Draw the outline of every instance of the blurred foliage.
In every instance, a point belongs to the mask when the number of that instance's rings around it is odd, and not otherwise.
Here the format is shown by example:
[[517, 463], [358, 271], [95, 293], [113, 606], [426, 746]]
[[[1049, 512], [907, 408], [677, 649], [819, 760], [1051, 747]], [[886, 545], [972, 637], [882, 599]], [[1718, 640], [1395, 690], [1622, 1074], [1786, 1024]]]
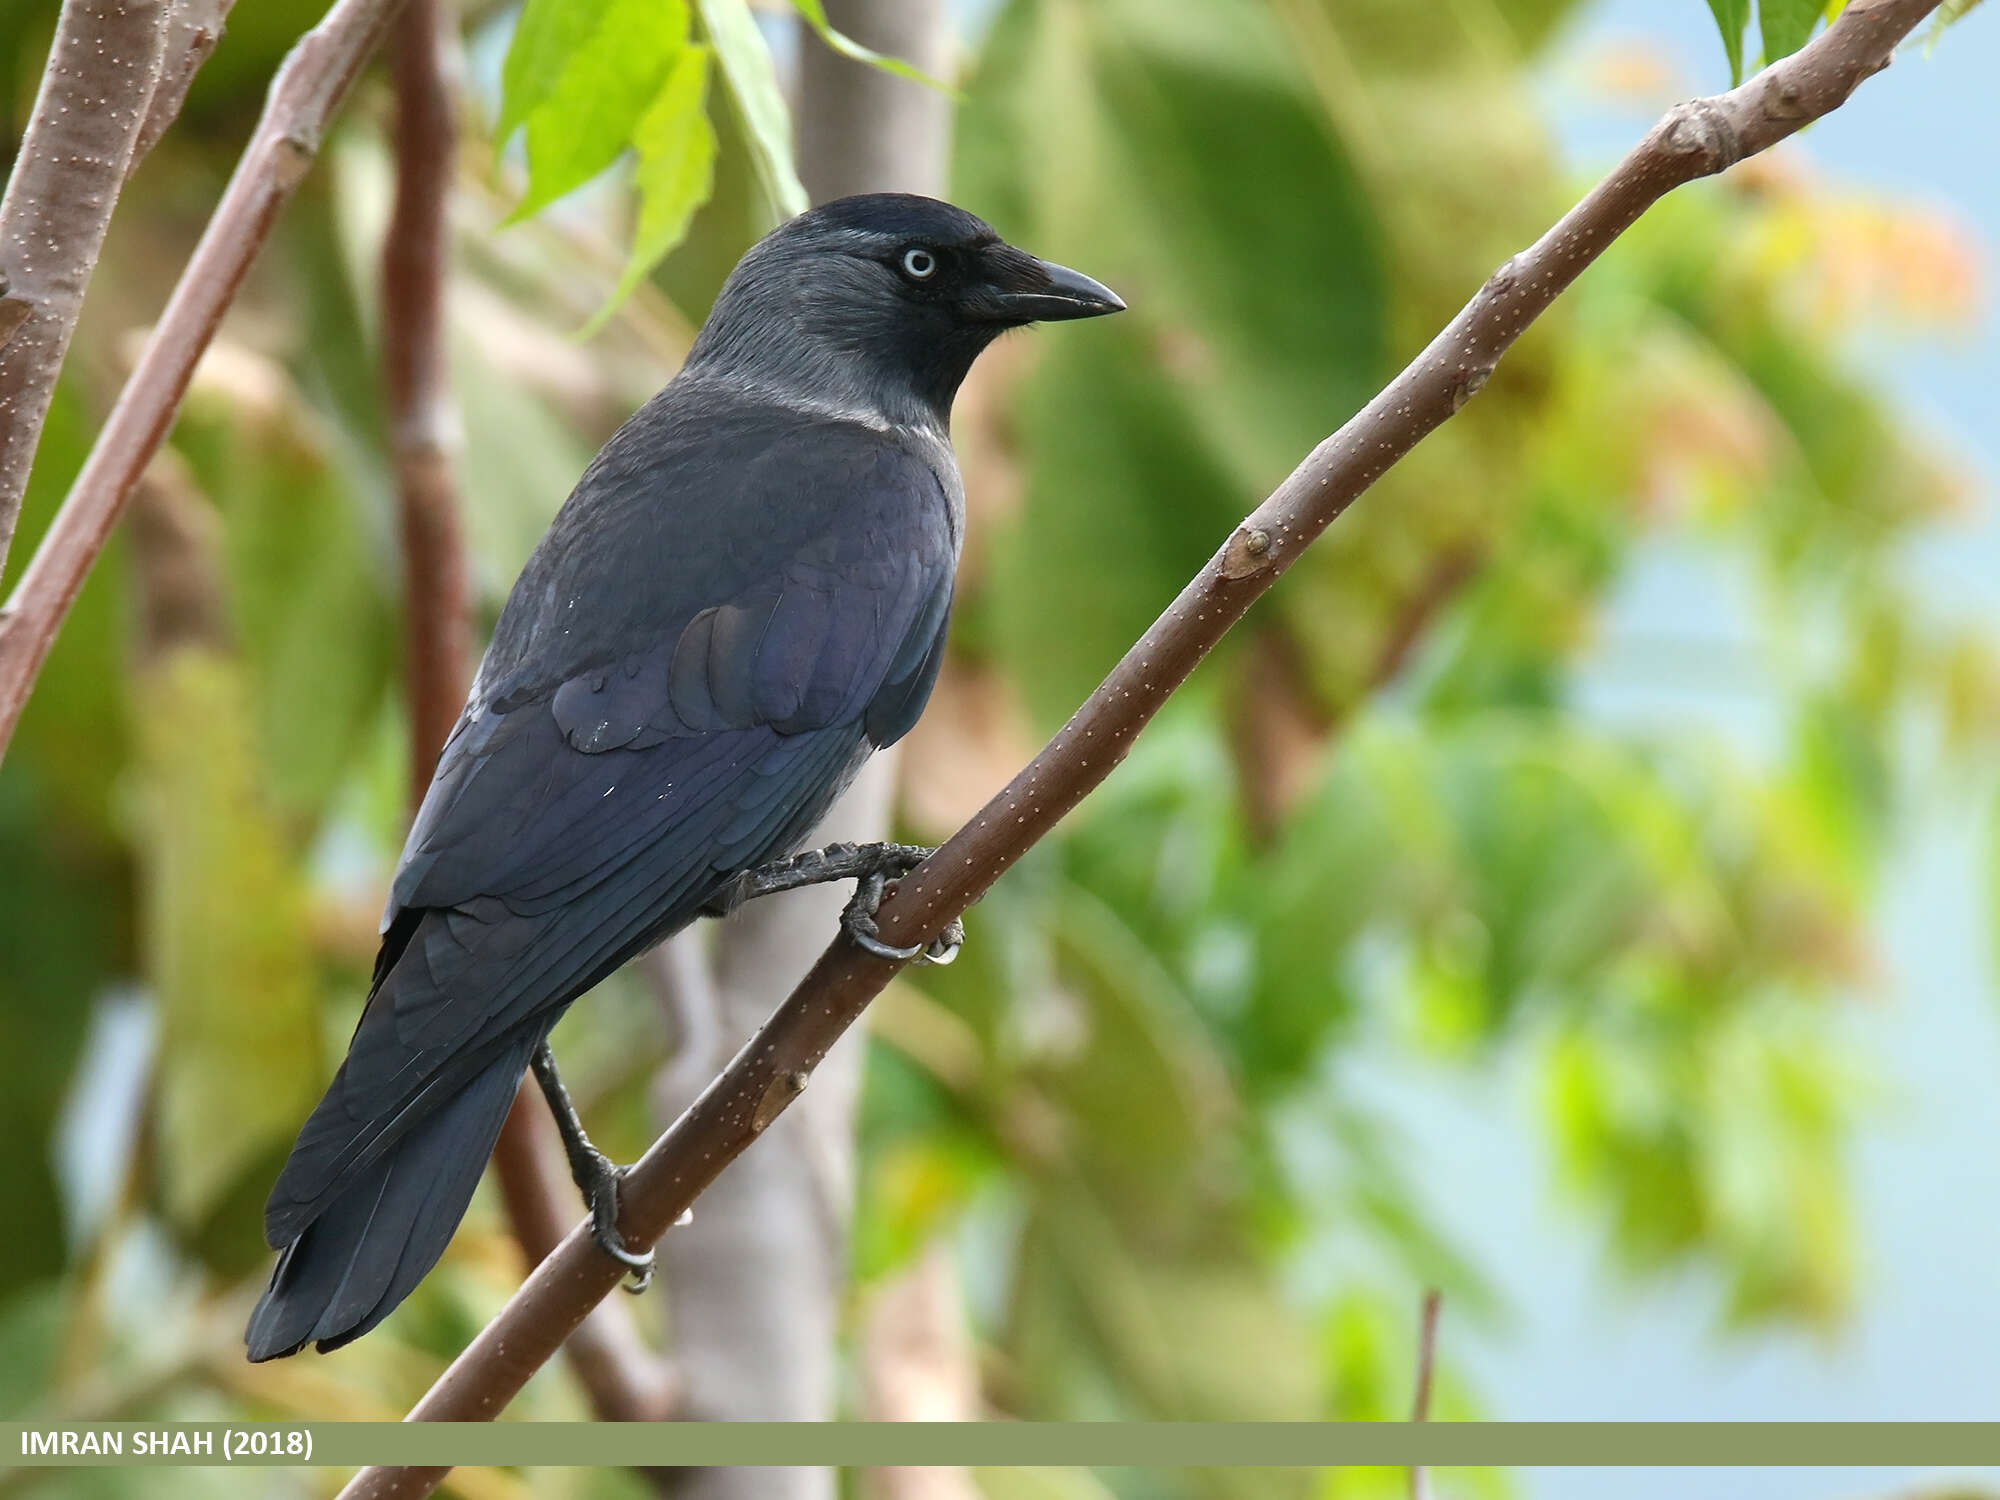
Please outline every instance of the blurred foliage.
[[[1507, 1098], [1568, 1185], [1568, 1219], [1627, 1280], [1696, 1274], [1736, 1329], [1836, 1328], [1857, 1290], [1847, 1151], [1875, 1096], [1843, 1015], [1882, 982], [1864, 922], [1914, 774], [1972, 761], [2000, 729], [2000, 656], [1991, 635], [1928, 609], [1904, 561], [1962, 513], [1965, 483], [1851, 356], [1856, 336], [1949, 322], [1975, 295], [1972, 252], [1935, 212], [1852, 194], [1778, 158], [1663, 203], [1521, 341], [1480, 397], [1379, 484], [1260, 605], [1102, 790], [983, 902], [958, 965], [906, 976], [875, 1007], [853, 1251], [856, 1310], [940, 1242], [953, 1249], [989, 1409], [1016, 1417], [1383, 1418], [1408, 1411], [1420, 1294], [1442, 1287], [1449, 1321], [1505, 1327], [1479, 1251], [1444, 1224], [1383, 1093], [1353, 1081], [1428, 1069]], [[248, 1368], [238, 1354], [268, 1178], [353, 1023], [403, 822], [397, 571], [373, 290], [390, 185], [380, 83], [361, 91], [203, 368], [143, 507], [88, 583], [0, 773], [0, 1040], [34, 1061], [1, 1101], [0, 1397], [9, 1413], [396, 1416], [519, 1281], [519, 1255], [484, 1197], [438, 1271], [381, 1331], [333, 1356]], [[974, 515], [950, 664], [903, 762], [909, 831], [933, 838], [970, 813], [1082, 697], [1244, 513], [1571, 199], [1530, 74], [1580, 4], [1570, 0], [1004, 0], [962, 74], [953, 195], [1025, 245], [1103, 277], [1133, 309], [1082, 337], [1009, 339], [980, 365], [957, 416]], [[773, 48], [742, 0], [580, 5], [474, 6], [467, 34], [475, 141], [462, 159], [451, 336], [472, 567], [487, 620], [588, 454], [671, 370], [735, 256], [798, 196]], [[130, 348], [226, 174], [276, 59], [318, 3], [242, 5], [188, 109], [123, 204], [37, 463], [10, 580], [82, 459]], [[1682, 619], [1740, 625], [1694, 669], [1747, 687], [1732, 726], [1605, 710], [1606, 632], [1633, 577], [1666, 566]], [[557, 1040], [599, 1140], [630, 1157], [651, 1134], [647, 1082], [672, 1045], [646, 989], [624, 976], [577, 1010]], [[1399, 1473], [991, 1471], [975, 1476], [994, 1500], [1401, 1494]], [[0, 13], [0, 126], [18, 131], [52, 3]], [[459, 1471], [462, 1494], [604, 1497], [641, 1493], [619, 1473]], [[517, 1404], [528, 1418], [583, 1413], [568, 1372], [552, 1366]], [[1798, 44], [1819, 11], [1766, 4], [1763, 45]], [[1446, 1344], [1436, 1414], [1481, 1413]], [[1498, 1494], [1495, 1475], [1447, 1472], [1446, 1493]]]

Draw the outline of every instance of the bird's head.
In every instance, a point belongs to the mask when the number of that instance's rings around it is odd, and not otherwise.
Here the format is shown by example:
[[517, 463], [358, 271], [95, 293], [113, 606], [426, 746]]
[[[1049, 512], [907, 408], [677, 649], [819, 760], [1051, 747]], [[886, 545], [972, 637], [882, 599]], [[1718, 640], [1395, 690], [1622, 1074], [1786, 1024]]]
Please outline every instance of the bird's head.
[[1092, 317], [1122, 310], [1125, 304], [1104, 285], [1007, 244], [978, 217], [939, 200], [904, 194], [870, 194], [835, 200], [788, 221], [753, 247], [730, 274], [689, 357], [687, 365], [826, 401], [862, 407], [898, 421], [945, 420], [958, 387], [978, 354], [1003, 331], [1031, 323]]

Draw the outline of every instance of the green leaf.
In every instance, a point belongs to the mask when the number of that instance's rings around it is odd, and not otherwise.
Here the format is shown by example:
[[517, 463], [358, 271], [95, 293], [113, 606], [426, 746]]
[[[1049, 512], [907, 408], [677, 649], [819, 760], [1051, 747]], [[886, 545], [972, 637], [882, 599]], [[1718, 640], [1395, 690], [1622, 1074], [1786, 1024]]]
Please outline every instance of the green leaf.
[[515, 27], [503, 65], [501, 110], [495, 129], [496, 143], [503, 143], [525, 122], [529, 113], [553, 95], [573, 54], [587, 43], [598, 21], [598, 6], [573, 0], [528, 0]]
[[1584, 0], [1495, 0], [1495, 7], [1513, 35], [1523, 57], [1531, 57], [1542, 51], [1562, 30], [1563, 23], [1582, 6]]
[[1749, 18], [1751, 0], [1708, 0], [1720, 33], [1730, 67], [1732, 85], [1740, 83], [1743, 75], [1743, 38]]
[[[17, 1070], [0, 1099], [0, 1136], [13, 1148], [0, 1155], [0, 1200], [10, 1232], [0, 1238], [0, 1298], [62, 1269], [66, 1253], [62, 1192], [53, 1174], [55, 1121], [81, 1051], [93, 1003], [112, 983], [131, 972], [132, 880], [117, 811], [130, 741], [122, 675], [130, 624], [121, 591], [127, 549], [122, 528], [88, 579], [28, 703], [0, 778], [0, 1053], [34, 1062]], [[95, 419], [75, 380], [67, 376], [57, 388], [26, 494], [6, 582], [25, 568], [89, 450]]]
[[949, 87], [905, 61], [879, 53], [860, 44], [831, 26], [826, 16], [822, 0], [793, 0], [794, 8], [825, 45], [841, 55], [947, 93], [953, 92]]
[[1050, 346], [1021, 403], [1021, 425], [1034, 460], [1020, 522], [998, 543], [992, 587], [993, 624], [1005, 660], [1046, 666], [1020, 676], [1028, 707], [1040, 724], [1059, 725], [1209, 556], [1239, 514], [1236, 490], [1195, 436], [1195, 422], [1179, 392], [1160, 373], [1138, 313]]
[[1926, 49], [1934, 48], [1946, 29], [1961, 20], [1980, 4], [1982, 0], [1945, 0], [1933, 16], [1925, 38]]
[[703, 107], [710, 53], [707, 47], [687, 47], [631, 137], [639, 160], [633, 181], [641, 202], [630, 257], [612, 298], [592, 319], [585, 332], [594, 332], [658, 262], [683, 241], [695, 211], [711, 195], [717, 140]]
[[758, 178], [775, 211], [786, 218], [805, 211], [810, 201], [795, 172], [790, 115], [764, 38], [745, 0], [699, 0], [702, 22], [718, 58], [724, 78], [745, 125]]
[[219, 393], [197, 391], [188, 404], [174, 442], [227, 522], [223, 532], [230, 619], [249, 675], [271, 796], [280, 812], [296, 829], [316, 825], [375, 721], [392, 670], [395, 625], [364, 500], [371, 476], [335, 464], [341, 450], [324, 437], [319, 414], [285, 381], [281, 406], [262, 415]]
[[144, 846], [148, 967], [161, 1011], [161, 1049], [157, 1140], [165, 1203], [172, 1220], [199, 1235], [247, 1174], [287, 1146], [316, 1095], [321, 1074], [311, 935], [301, 865], [275, 822], [260, 770], [244, 671], [231, 656], [200, 646], [179, 648], [149, 674], [143, 688], [140, 731], [146, 831]]
[[[518, 222], [608, 169], [633, 139], [690, 43], [687, 0], [604, 0], [587, 6], [574, 0], [531, 0], [503, 69], [502, 142], [518, 123], [525, 131], [530, 187], [509, 222]], [[563, 10], [560, 17], [536, 14], [551, 9]]]
[[[1381, 236], [1354, 172], [1264, 7], [1241, 0], [1213, 7], [1075, 6], [1016, 0], [997, 18], [961, 117], [953, 182], [1014, 239], [1130, 292], [1134, 310], [1108, 325], [1052, 336], [1020, 399], [1030, 480], [1019, 544], [997, 569], [992, 601], [1007, 660], [1043, 664], [1022, 676], [1031, 708], [1045, 723], [1064, 717], [1226, 535], [1245, 507], [1374, 389], [1386, 330]], [[1337, 246], [1338, 275], [1328, 275], [1329, 246]]]
[[[1148, 268], [1177, 327], [1165, 347], [1218, 449], [1235, 460], [1242, 493], [1261, 493], [1376, 388], [1385, 336], [1381, 235], [1359, 180], [1261, 6], [1159, 9], [1127, 2], [1094, 10], [1101, 27], [1096, 69], [1112, 130], [1108, 146], [1150, 219], [1137, 242], [1152, 249], [1158, 262]], [[1327, 247], [1338, 246], [1339, 275], [1327, 275]]]
[[1766, 65], [1789, 55], [1803, 45], [1820, 19], [1823, 11], [1823, 0], [1759, 0], [1758, 12]]

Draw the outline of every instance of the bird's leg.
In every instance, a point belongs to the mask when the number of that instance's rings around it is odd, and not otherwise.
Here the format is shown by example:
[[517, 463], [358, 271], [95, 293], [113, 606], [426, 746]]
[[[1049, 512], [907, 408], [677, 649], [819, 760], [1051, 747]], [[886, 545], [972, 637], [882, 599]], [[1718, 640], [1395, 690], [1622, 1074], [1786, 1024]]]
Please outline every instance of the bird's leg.
[[550, 1047], [545, 1040], [535, 1051], [530, 1067], [554, 1115], [574, 1181], [590, 1207], [594, 1240], [604, 1252], [626, 1267], [631, 1276], [624, 1287], [635, 1295], [646, 1290], [653, 1276], [655, 1252], [636, 1253], [627, 1246], [618, 1228], [618, 1185], [628, 1169], [614, 1164], [594, 1147], [559, 1075]]
[[877, 873], [891, 879], [907, 874], [935, 851], [929, 847], [879, 842], [863, 844], [837, 843], [753, 867], [731, 878], [710, 902], [707, 910], [714, 915], [724, 914], [745, 901], [813, 885], [849, 879], [863, 879]]
[[865, 951], [894, 963], [919, 958], [939, 966], [953, 961], [965, 938], [962, 924], [956, 919], [928, 943], [903, 948], [883, 943], [873, 919], [888, 883], [909, 873], [936, 851], [929, 847], [882, 842], [864, 844], [839, 843], [748, 869], [728, 881], [708, 904], [707, 913], [721, 916], [745, 901], [811, 885], [856, 878], [857, 891], [843, 912], [841, 925], [851, 939]]

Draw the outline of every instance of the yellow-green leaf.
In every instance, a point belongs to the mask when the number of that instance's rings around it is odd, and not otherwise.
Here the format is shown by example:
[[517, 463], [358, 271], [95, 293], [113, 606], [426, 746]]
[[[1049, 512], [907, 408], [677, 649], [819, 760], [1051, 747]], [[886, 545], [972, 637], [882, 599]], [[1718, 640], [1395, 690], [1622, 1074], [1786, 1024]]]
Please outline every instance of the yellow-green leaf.
[[140, 730], [147, 837], [143, 843], [147, 966], [161, 1014], [158, 1138], [164, 1202], [171, 1218], [187, 1231], [200, 1231], [246, 1171], [287, 1144], [314, 1101], [321, 1072], [306, 894], [297, 852], [286, 846], [263, 783], [243, 670], [234, 658], [203, 646], [178, 649], [150, 674], [143, 689]]
[[694, 212], [711, 194], [717, 139], [704, 109], [709, 53], [707, 47], [690, 47], [684, 52], [632, 136], [639, 159], [634, 181], [641, 203], [630, 257], [611, 302], [591, 321], [593, 330], [640, 282], [653, 266], [684, 239]]
[[826, 16], [822, 0], [793, 0], [794, 8], [825, 45], [843, 56], [949, 93], [949, 87], [907, 62], [875, 51], [857, 42], [832, 26]]
[[701, 19], [744, 123], [759, 181], [774, 210], [783, 217], [794, 216], [809, 207], [809, 198], [795, 171], [790, 117], [767, 44], [745, 0], [700, 0]]
[[1729, 63], [1732, 85], [1742, 82], [1743, 38], [1750, 15], [1750, 0], [1708, 0], [1719, 30]]
[[1803, 45], [1820, 19], [1823, 11], [1823, 0], [1759, 0], [1759, 19], [1764, 49], [1764, 60], [1767, 65], [1789, 55]]
[[[531, 0], [503, 71], [502, 140], [519, 123], [526, 131], [529, 189], [513, 216], [514, 222], [530, 215], [600, 174], [628, 147], [690, 43], [687, 0], [602, 0], [586, 5], [574, 0]], [[552, 7], [568, 12], [559, 18], [536, 14]]]

